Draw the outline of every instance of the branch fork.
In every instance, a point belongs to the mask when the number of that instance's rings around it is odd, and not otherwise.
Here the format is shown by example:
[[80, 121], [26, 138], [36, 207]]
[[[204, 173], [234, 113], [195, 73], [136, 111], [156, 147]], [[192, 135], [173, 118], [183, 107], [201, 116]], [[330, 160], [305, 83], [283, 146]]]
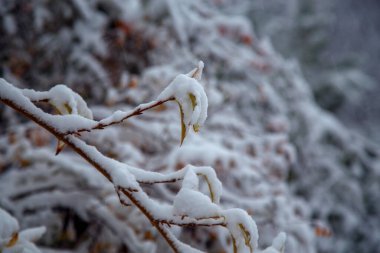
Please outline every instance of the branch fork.
[[[57, 153], [63, 148], [63, 144], [69, 147], [88, 162], [114, 185], [121, 204], [127, 206], [135, 206], [144, 214], [167, 242], [174, 252], [201, 252], [178, 240], [170, 230], [170, 226], [223, 226], [230, 230], [234, 245], [234, 252], [253, 252], [257, 245], [257, 228], [255, 222], [245, 211], [238, 209], [223, 210], [218, 205], [222, 189], [221, 183], [218, 179], [214, 170], [210, 167], [194, 167], [189, 165], [181, 170], [166, 174], [151, 172], [125, 164], [105, 156], [94, 147], [89, 145], [79, 138], [81, 132], [88, 132], [118, 124], [131, 117], [139, 115], [148, 110], [170, 101], [175, 101], [179, 104], [181, 115], [181, 145], [191, 125], [196, 132], [206, 119], [207, 115], [207, 98], [202, 85], [199, 82], [202, 75], [203, 65], [201, 61], [197, 68], [185, 75], [180, 75], [159, 95], [157, 100], [139, 106], [128, 112], [117, 111], [110, 116], [99, 121], [93, 121], [91, 112], [84, 101], [79, 95], [63, 85], [54, 86], [50, 91], [41, 92], [19, 89], [0, 78], [0, 101], [35, 122], [55, 136], [59, 141]], [[182, 181], [182, 187], [174, 200], [173, 205], [163, 205], [148, 196], [139, 184], [149, 184], [168, 183]], [[56, 108], [61, 115], [53, 115], [46, 113], [34, 104], [38, 101], [48, 102]], [[199, 179], [205, 180], [209, 190], [209, 197], [198, 190]], [[194, 202], [187, 206], [184, 196]], [[198, 205], [195, 211], [193, 205]]]

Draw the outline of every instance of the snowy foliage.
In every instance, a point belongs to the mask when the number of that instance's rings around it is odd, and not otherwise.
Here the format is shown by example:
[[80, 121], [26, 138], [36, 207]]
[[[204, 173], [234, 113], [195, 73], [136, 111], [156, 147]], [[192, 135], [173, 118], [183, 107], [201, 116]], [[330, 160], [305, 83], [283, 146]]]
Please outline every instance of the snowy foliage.
[[33, 243], [35, 241], [39, 239], [46, 231], [45, 227], [39, 227], [27, 229], [20, 231], [19, 225], [17, 220], [4, 210], [0, 208], [0, 252], [9, 253], [25, 252], [26, 253], [38, 253], [40, 252]]
[[[81, 97], [70, 89], [60, 85], [54, 87], [47, 92], [36, 92], [32, 90], [19, 90], [1, 78], [0, 83], [0, 101], [31, 119], [57, 137], [59, 141], [67, 144], [101, 173], [113, 184], [121, 203], [125, 205], [134, 204], [150, 221], [157, 229], [175, 252], [201, 252], [179, 241], [170, 230], [170, 225], [201, 225], [205, 226], [220, 225], [227, 227], [232, 237], [233, 251], [238, 253], [253, 252], [257, 249], [258, 234], [256, 224], [245, 211], [238, 209], [229, 209], [223, 210], [214, 203], [219, 203], [222, 185], [211, 168], [195, 168], [188, 166], [180, 173], [170, 173], [166, 175], [156, 172], [150, 172], [127, 165], [105, 156], [94, 147], [71, 135], [80, 136], [79, 132], [102, 128], [122, 122], [124, 118], [111, 122], [100, 121], [88, 126], [86, 118], [81, 115], [93, 117], [91, 112]], [[153, 107], [173, 99], [177, 101], [181, 109], [181, 125], [197, 124], [199, 126], [204, 123], [207, 115], [207, 98], [200, 82], [204, 63], [200, 63], [198, 67], [186, 76], [180, 74], [158, 97], [157, 102], [149, 103], [147, 107], [140, 106], [136, 109], [137, 115]], [[140, 186], [139, 183], [148, 183], [152, 184], [182, 180], [182, 187], [174, 198], [173, 206], [166, 204], [164, 205], [149, 197]], [[4, 212], [5, 223], [3, 236], [5, 246], [13, 246], [14, 242], [18, 238], [16, 222]], [[66, 118], [65, 123], [60, 122], [61, 116], [55, 116], [44, 112], [31, 103], [34, 101], [46, 101], [53, 105], [60, 113], [77, 114], [81, 111], [79, 118]], [[209, 197], [200, 192], [197, 171], [204, 177], [209, 189]], [[33, 238], [32, 233], [25, 232], [21, 237], [22, 241], [29, 236]], [[56, 155], [60, 152], [58, 145]], [[118, 111], [117, 116], [124, 113]], [[186, 137], [182, 135], [181, 142]], [[16, 233], [16, 239], [12, 237]], [[8, 219], [12, 224], [8, 224]]]
[[[209, 252], [233, 252], [233, 244], [243, 251], [258, 247], [266, 253], [279, 252], [375, 252], [379, 247], [380, 210], [377, 201], [379, 194], [379, 149], [348, 129], [314, 101], [313, 94], [297, 63], [283, 58], [273, 49], [269, 40], [257, 38], [248, 15], [252, 5], [250, 0], [228, 1], [171, 0], [137, 1], [102, 0], [53, 2], [44, 0], [22, 1], [4, 0], [0, 8], [1, 74], [7, 81], [20, 88], [6, 88], [22, 99], [26, 109], [40, 116], [67, 138], [70, 143], [92, 155], [105, 168], [115, 168], [105, 171], [114, 185], [67, 147], [57, 156], [53, 155], [57, 139], [6, 107], [0, 106], [0, 206], [14, 215], [23, 227], [45, 226], [47, 231], [40, 242], [48, 249], [64, 249], [70, 252], [168, 252], [168, 246], [146, 217], [118, 188], [125, 187], [155, 214], [172, 236], [198, 249]], [[186, 75], [178, 75], [197, 63], [201, 58], [205, 63], [204, 73], [202, 64]], [[324, 227], [333, 229], [330, 237], [316, 238]], [[193, 222], [214, 224], [210, 226], [182, 227]], [[52, 115], [54, 110], [43, 102], [49, 102], [62, 115]], [[186, 245], [176, 241], [178, 248], [189, 249]], [[202, 220], [206, 217], [219, 216], [223, 218]], [[12, 87], [5, 82], [1, 80], [1, 87]], [[196, 208], [193, 202], [202, 203], [202, 208]], [[63, 83], [69, 86], [51, 86], [55, 83]], [[223, 223], [226, 218], [225, 227], [214, 225]], [[169, 225], [169, 221], [182, 225]], [[99, 161], [100, 152], [105, 156]]]

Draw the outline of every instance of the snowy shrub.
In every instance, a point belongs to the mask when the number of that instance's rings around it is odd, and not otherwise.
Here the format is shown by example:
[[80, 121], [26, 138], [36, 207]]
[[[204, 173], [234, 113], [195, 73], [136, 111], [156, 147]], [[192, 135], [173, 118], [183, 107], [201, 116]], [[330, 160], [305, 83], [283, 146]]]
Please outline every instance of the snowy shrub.
[[[380, 209], [377, 204], [380, 154], [378, 148], [349, 130], [332, 115], [321, 109], [314, 99], [312, 90], [295, 61], [286, 60], [273, 49], [269, 40], [260, 38], [253, 29], [249, 10], [260, 10], [260, 2], [247, 0], [231, 1], [168, 0], [140, 1], [99, 0], [54, 2], [41, 0], [23, 1], [4, 0], [0, 8], [0, 59], [0, 74], [8, 81], [1, 81], [1, 88], [13, 91], [29, 105], [26, 112], [42, 113], [54, 132], [60, 129], [65, 138], [59, 142], [46, 131], [21, 117], [8, 106], [0, 106], [0, 206], [18, 219], [22, 227], [46, 226], [47, 232], [40, 240], [45, 250], [75, 252], [169, 252], [168, 246], [154, 226], [161, 226], [176, 238], [195, 248], [209, 252], [233, 252], [234, 237], [237, 247], [256, 247], [254, 235], [246, 246], [247, 233], [239, 227], [222, 226], [221, 219], [200, 219], [205, 210], [189, 203], [188, 199], [196, 198], [213, 215], [227, 217], [237, 223], [250, 222], [246, 229], [254, 233], [256, 223], [260, 237], [258, 248], [268, 252], [375, 252], [379, 246], [378, 235]], [[99, 174], [65, 144], [65, 140], [76, 146], [102, 152], [114, 169], [112, 173], [101, 166]], [[145, 214], [117, 188], [107, 178], [120, 187], [132, 186], [127, 193], [155, 204], [152, 213], [161, 215], [160, 223], [152, 224]], [[187, 75], [180, 75], [199, 60], [203, 59], [206, 66], [199, 86], [201, 64]], [[275, 13], [260, 12], [271, 21], [281, 17]], [[184, 87], [179, 86], [166, 89], [168, 83], [174, 84], [180, 81]], [[277, 31], [256, 26], [257, 32]], [[332, 74], [333, 83], [346, 82]], [[338, 83], [339, 93], [351, 97]], [[68, 86], [50, 86], [55, 83], [64, 83]], [[192, 221], [200, 226], [188, 226]], [[283, 19], [274, 24], [285, 24]], [[224, 187], [221, 193], [219, 180]]]
[[[47, 130], [58, 139], [56, 155], [62, 150], [65, 144], [69, 146], [108, 179], [113, 185], [118, 195], [120, 203], [126, 206], [136, 206], [167, 242], [174, 252], [201, 252], [178, 240], [170, 226], [213, 226], [218, 225], [226, 227], [231, 235], [231, 240], [234, 252], [254, 252], [258, 246], [258, 233], [256, 224], [248, 213], [240, 209], [224, 209], [218, 206], [222, 191], [222, 184], [217, 178], [214, 170], [209, 167], [195, 167], [188, 165], [183, 169], [167, 174], [146, 171], [123, 163], [103, 155], [93, 146], [87, 144], [79, 138], [82, 132], [87, 132], [108, 127], [122, 122], [130, 117], [142, 114], [146, 110], [151, 109], [172, 100], [176, 101], [180, 107], [181, 129], [181, 144], [192, 127], [196, 133], [206, 120], [208, 103], [204, 88], [199, 82], [201, 78], [203, 69], [203, 62], [200, 62], [198, 67], [186, 75], [178, 75], [164, 91], [158, 96], [157, 100], [138, 106], [131, 112], [117, 111], [110, 116], [98, 121], [92, 120], [92, 113], [82, 98], [70, 89], [63, 85], [58, 85], [46, 92], [39, 92], [29, 89], [21, 90], [7, 83], [4, 79], [0, 80], [0, 101], [24, 115]], [[149, 197], [140, 184], [155, 184], [175, 182], [182, 180], [182, 186], [174, 197], [173, 204], [162, 202]], [[17, 240], [18, 234], [17, 230], [18, 224], [4, 212], [4, 226], [2, 230], [5, 247], [13, 246]], [[33, 103], [44, 102], [50, 103], [61, 115], [52, 115], [41, 110]], [[270, 251], [284, 251], [285, 237], [282, 233], [280, 239], [276, 239]], [[205, 180], [208, 187], [208, 196], [199, 191], [199, 177]], [[25, 232], [20, 234], [21, 243], [29, 236], [23, 236], [29, 232]], [[43, 201], [48, 201], [48, 197], [44, 197]], [[34, 200], [33, 205], [39, 204]], [[149, 245], [150, 251], [153, 246]], [[139, 244], [137, 240], [133, 243]], [[41, 233], [39, 229], [36, 233]], [[93, 203], [88, 205], [97, 205]]]
[[34, 253], [38, 253], [40, 252], [32, 242], [39, 239], [45, 232], [45, 227], [39, 227], [28, 229], [21, 231], [17, 220], [4, 210], [0, 208], [0, 252], [7, 253], [25, 252]]

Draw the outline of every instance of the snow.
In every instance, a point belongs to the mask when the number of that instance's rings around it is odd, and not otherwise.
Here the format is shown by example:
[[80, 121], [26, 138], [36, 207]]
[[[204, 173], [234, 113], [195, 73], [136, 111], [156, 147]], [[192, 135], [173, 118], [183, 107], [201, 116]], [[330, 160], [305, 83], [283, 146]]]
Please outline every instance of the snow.
[[188, 245], [180, 241], [170, 232], [168, 228], [164, 228], [167, 232], [168, 230], [168, 237], [172, 240], [179, 252], [192, 253], [205, 253]]
[[254, 252], [258, 245], [258, 238], [259, 238], [257, 226], [253, 219], [249, 216], [247, 212], [241, 209], [231, 209], [223, 211], [223, 215], [226, 217], [227, 227], [231, 233], [236, 242], [237, 252], [242, 253], [247, 252]]
[[46, 232], [46, 228], [42, 226], [40, 227], [38, 227], [26, 229], [20, 232], [19, 237], [20, 240], [22, 240], [34, 242], [41, 238], [44, 233]]
[[[77, 131], [81, 129], [89, 129], [100, 124], [109, 124], [120, 121], [137, 111], [147, 108], [159, 101], [174, 98], [180, 106], [183, 121], [188, 132], [188, 126], [193, 126], [195, 131], [202, 126], [207, 118], [208, 100], [201, 81], [204, 65], [201, 61], [196, 69], [184, 75], [178, 75], [158, 97], [155, 101], [138, 106], [134, 110], [127, 112], [119, 110], [99, 122], [93, 121], [91, 112], [82, 98], [71, 90], [62, 85], [58, 85], [46, 92], [38, 92], [31, 90], [19, 90], [11, 86], [4, 80], [0, 80], [0, 98], [15, 101], [20, 108], [30, 113], [41, 121], [46, 123], [61, 133], [66, 133], [65, 138], [71, 144], [87, 155], [89, 162], [98, 165], [104, 174], [109, 177], [120, 196], [120, 200], [136, 204], [145, 208], [147, 213], [163, 224], [177, 224], [226, 225], [236, 242], [238, 253], [252, 251], [257, 248], [258, 234], [256, 224], [248, 213], [239, 209], [225, 209], [218, 205], [222, 194], [222, 185], [215, 172], [211, 167], [196, 167], [188, 165], [182, 169], [173, 171], [177, 166], [175, 159], [169, 156], [168, 166], [172, 171], [165, 173], [146, 171], [104, 156], [95, 146], [91, 146], [93, 142], [103, 145], [102, 141], [94, 138], [89, 145], [76, 136], [67, 133]], [[227, 184], [231, 184], [241, 177], [241, 187], [235, 191], [244, 193], [252, 184], [252, 174], [260, 176], [260, 173], [251, 168], [247, 158], [238, 156], [234, 148], [240, 144], [226, 141], [226, 145], [221, 145], [221, 139], [209, 134], [213, 140], [210, 145], [200, 136], [201, 141], [192, 145], [188, 156], [183, 157], [185, 161], [191, 158], [207, 164], [221, 162], [227, 169], [231, 162], [237, 160], [246, 166], [242, 168], [235, 166], [236, 170], [228, 174], [231, 180], [226, 180]], [[44, 205], [43, 200], [48, 200], [51, 206], [60, 201], [71, 207], [79, 214], [84, 217], [89, 214], [82, 208], [73, 208], [85, 204], [78, 203], [80, 199], [87, 198], [91, 194], [81, 194], [80, 190], [69, 193], [59, 190], [46, 193], [36, 194], [19, 204], [22, 210], [32, 207]], [[146, 183], [151, 184], [173, 182], [182, 180], [182, 186], [176, 194], [173, 191], [165, 201], [157, 200], [149, 196], [138, 183]], [[36, 101], [46, 99], [64, 115], [58, 116], [52, 116], [38, 109], [30, 100]], [[237, 115], [239, 123], [235, 124], [243, 140], [248, 130], [242, 128], [246, 126]], [[44, 229], [37, 229], [32, 233], [25, 233], [23, 237], [28, 238], [38, 237]], [[193, 249], [175, 239], [178, 246], [186, 252]], [[127, 151], [116, 149], [115, 156], [120, 158]], [[129, 201], [120, 188], [128, 191], [133, 200]], [[170, 129], [171, 122], [167, 122], [165, 116], [170, 115], [163, 112], [163, 118]], [[229, 202], [226, 206], [239, 202], [229, 197]], [[224, 106], [224, 99], [221, 94], [219, 106]], [[107, 216], [105, 208], [97, 214]], [[139, 123], [132, 121], [132, 125], [136, 128], [140, 127]], [[151, 149], [150, 140], [147, 140], [146, 146]], [[209, 197], [205, 188], [199, 189], [207, 184]], [[229, 195], [236, 196], [236, 192], [229, 191]], [[116, 133], [112, 139], [123, 136]], [[135, 236], [125, 233], [130, 239]], [[98, 185], [99, 189], [109, 188]], [[205, 180], [206, 184], [201, 184], [200, 180]], [[66, 201], [72, 200], [71, 206]], [[118, 227], [112, 220], [113, 227]], [[173, 236], [168, 228], [168, 235]], [[124, 233], [120, 228], [116, 230]], [[248, 199], [252, 196], [243, 196]], [[269, 185], [264, 185], [266, 190]], [[94, 203], [93, 199], [88, 203]], [[128, 130], [133, 133], [134, 129]]]
[[118, 110], [111, 115], [99, 121], [99, 124], [102, 125], [108, 125], [115, 122], [121, 122], [121, 121], [139, 111], [144, 110], [151, 107], [159, 101], [151, 101], [151, 102], [143, 104], [141, 104], [137, 107], [132, 110], [127, 112], [119, 110]]
[[[54, 106], [63, 114], [78, 114], [86, 118], [91, 119], [93, 118], [92, 112], [90, 110], [87, 106], [86, 102], [76, 93], [71, 90], [71, 89], [64, 85], [57, 85], [49, 90], [49, 98], [53, 106]], [[70, 108], [68, 111], [67, 104]]]
[[205, 164], [212, 165], [218, 161], [223, 167], [227, 168], [232, 161], [239, 161], [239, 157], [237, 153], [217, 144], [210, 141], [206, 142], [191, 139], [187, 141], [186, 145], [185, 145], [179, 149], [173, 150], [169, 156], [169, 167], [175, 167], [176, 162], [187, 161], [191, 161], [189, 162], [200, 160], [204, 161]]
[[216, 204], [212, 203], [210, 198], [202, 193], [198, 191], [199, 181], [198, 177], [193, 170], [189, 169], [187, 171], [183, 181], [181, 190], [178, 193], [174, 199], [173, 206], [173, 214], [177, 216], [188, 216], [192, 218], [200, 218], [215, 217], [220, 215], [221, 209]]
[[88, 157], [93, 161], [100, 165], [103, 170], [109, 175], [115, 187], [120, 187], [137, 191], [139, 188], [139, 186], [134, 175], [128, 171], [129, 166], [111, 158], [106, 157], [98, 151], [96, 147], [88, 145], [81, 140], [72, 136], [68, 136], [67, 138], [70, 143], [84, 152], [85, 152]]
[[[160, 94], [156, 100], [165, 100], [174, 97], [180, 106], [181, 112], [183, 115], [183, 123], [187, 126], [193, 125], [196, 129], [202, 126], [207, 118], [208, 100], [202, 84], [199, 83], [200, 78], [201, 78], [204, 65], [203, 62], [200, 62], [197, 69], [192, 71], [186, 75], [182, 74], [178, 75]], [[186, 127], [186, 134], [189, 129]], [[192, 100], [192, 95], [196, 99]], [[191, 76], [196, 75], [193, 77]]]
[[125, 116], [129, 115], [129, 113], [126, 113], [120, 110], [119, 110], [115, 112], [110, 116], [98, 122], [101, 124], [107, 125], [113, 122], [117, 122], [122, 120]]
[[283, 232], [282, 232], [277, 235], [277, 236], [273, 241], [272, 246], [269, 247], [262, 251], [260, 252], [263, 253], [283, 253], [285, 252], [285, 248], [286, 234]]
[[283, 232], [281, 232], [273, 241], [272, 246], [280, 252], [283, 253], [285, 249], [286, 234]]
[[4, 210], [0, 208], [0, 249], [7, 244], [10, 240], [13, 234], [17, 233], [19, 229], [19, 225], [17, 221], [17, 220]]
[[27, 241], [19, 241], [17, 244], [12, 247], [6, 248], [3, 251], [3, 253], [21, 253], [19, 252], [26, 253], [40, 253], [41, 251], [33, 244]]
[[186, 188], [182, 188], [176, 196], [174, 200], [173, 207], [173, 214], [177, 216], [188, 216], [192, 218], [200, 218], [215, 217], [220, 215], [220, 208], [216, 204], [212, 203], [209, 197], [197, 191]]
[[[178, 112], [169, 107], [163, 106], [114, 128], [82, 135], [82, 139], [88, 141], [109, 156], [137, 166], [131, 167], [112, 162], [105, 163], [117, 185], [130, 185], [123, 181], [131, 177], [126, 171], [130, 172], [140, 184], [150, 184], [144, 187], [152, 197], [166, 203], [169, 207], [149, 202], [149, 209], [157, 216], [177, 222], [201, 222], [190, 218], [173, 217], [172, 203], [187, 172], [187, 163], [214, 166], [218, 176], [208, 190], [202, 174], [215, 172], [211, 169], [203, 172], [196, 167], [192, 168], [199, 180], [199, 189], [192, 189], [191, 195], [206, 194], [215, 205], [222, 198], [220, 208], [237, 207], [246, 209], [263, 228], [260, 232], [260, 245], [271, 245], [273, 237], [283, 230], [287, 231], [287, 252], [316, 252], [313, 230], [308, 221], [313, 214], [328, 221], [330, 216], [337, 213], [342, 222], [331, 240], [319, 240], [323, 252], [363, 252], [367, 248], [378, 248], [379, 209], [376, 205], [379, 191], [379, 151], [366, 141], [355, 137], [344, 124], [337, 124], [336, 117], [319, 109], [297, 63], [286, 60], [276, 53], [269, 42], [253, 37], [252, 20], [264, 15], [272, 25], [257, 28], [262, 36], [277, 35], [275, 29], [283, 30], [286, 19], [270, 18], [275, 14], [262, 11], [268, 5], [273, 5], [274, 13], [290, 4], [276, 0], [260, 1], [203, 1], [199, 0], [167, 1], [145, 1], [142, 5], [136, 0], [87, 1], [58, 3], [63, 8], [52, 8], [48, 1], [32, 1], [32, 15], [24, 15], [28, 8], [13, 8], [13, 0], [5, 0], [0, 8], [3, 15], [4, 41], [4, 59], [3, 75], [15, 85], [33, 85], [36, 89], [45, 90], [51, 80], [64, 80], [86, 94], [101, 112], [95, 115], [103, 123], [112, 123], [130, 114], [129, 108], [153, 98], [185, 68], [202, 56], [207, 64], [207, 74], [201, 83], [207, 87], [208, 103], [208, 126], [193, 138], [190, 132], [182, 148], [178, 148], [176, 136]], [[0, 137], [1, 203], [26, 225], [32, 218], [35, 224], [46, 219], [40, 213], [24, 215], [28, 208], [46, 204], [50, 224], [62, 224], [62, 218], [51, 215], [56, 203], [69, 199], [65, 189], [87, 193], [82, 195], [89, 199], [101, 199], [114, 193], [114, 186], [105, 180], [93, 180], [101, 177], [90, 165], [78, 164], [78, 157], [72, 152], [64, 152], [65, 165], [50, 152], [37, 153], [35, 145], [24, 145], [34, 141], [28, 137], [32, 124], [25, 124], [11, 109], [4, 107], [0, 114], [3, 133]], [[125, 243], [124, 238], [129, 238], [128, 245], [142, 242], [141, 235], [151, 227], [149, 222], [144, 223], [142, 214], [132, 216], [132, 208], [115, 206], [119, 210], [116, 216], [109, 208], [104, 220], [112, 219], [118, 221], [119, 213], [123, 214], [119, 225], [130, 228], [134, 237], [110, 226], [112, 236], [99, 235], [102, 239]], [[80, 115], [49, 116], [35, 110], [32, 103], [22, 107], [63, 133], [90, 128], [99, 122], [86, 120]], [[154, 50], [121, 50], [108, 35], [116, 30], [110, 25], [116, 20], [120, 20], [136, 31], [139, 46], [153, 40]], [[356, 84], [342, 88], [346, 80], [358, 83], [361, 77], [351, 72], [331, 76], [328, 80], [335, 83], [340, 94], [349, 99], [358, 92]], [[128, 72], [141, 56], [149, 58], [147, 65], [138, 60], [138, 85], [132, 88], [118, 85], [119, 74]], [[39, 29], [39, 35], [35, 41], [32, 29], [25, 29], [25, 37], [6, 34], [17, 32], [17, 26], [30, 20]], [[210, 233], [201, 229], [194, 232], [187, 242], [205, 248], [204, 240], [199, 243], [198, 237], [206, 238]], [[290, 11], [290, 27], [299, 23], [294, 20], [303, 4], [301, 0], [295, 0], [290, 3], [295, 8]], [[228, 249], [228, 232], [224, 227], [215, 229], [220, 242]], [[73, 204], [75, 214], [91, 216], [82, 203], [76, 199]], [[199, 83], [202, 65], [186, 75]], [[45, 196], [35, 192], [46, 187], [58, 187], [62, 194], [45, 191]], [[14, 197], [24, 192], [30, 193], [26, 201]], [[197, 116], [190, 100], [189, 119]], [[360, 242], [352, 240], [356, 233], [362, 234], [365, 239]], [[6, 97], [3, 84], [0, 80], [0, 97]], [[308, 197], [306, 202], [298, 203], [300, 197], [294, 192]], [[111, 98], [115, 104], [101, 104], [104, 99]], [[250, 43], [242, 43], [241, 35], [246, 35]], [[60, 102], [61, 112], [68, 113], [67, 108]], [[17, 170], [24, 163], [29, 163], [26, 170]], [[115, 31], [122, 37], [118, 42], [123, 41], [124, 31]], [[62, 101], [69, 101], [76, 108], [73, 97]], [[58, 26], [50, 32], [51, 21]], [[51, 141], [44, 148], [52, 151]], [[185, 228], [180, 235], [186, 237], [188, 232]], [[63, 13], [65, 23], [56, 12]], [[128, 47], [134, 42], [127, 38]], [[51, 179], [39, 182], [40, 177]], [[33, 196], [38, 196], [40, 201], [34, 201]], [[43, 202], [44, 198], [57, 201]], [[280, 194], [282, 201], [275, 200]], [[157, 248], [161, 253], [168, 250]], [[366, 219], [370, 213], [374, 218]]]
[[135, 176], [137, 181], [150, 184], [161, 182], [179, 181], [183, 179], [187, 176], [186, 182], [182, 183], [186, 185], [189, 184], [194, 184], [194, 187], [189, 189], [194, 189], [198, 188], [199, 183], [198, 178], [190, 180], [190, 175], [195, 174], [204, 178], [208, 186], [211, 200], [215, 203], [219, 203], [220, 198], [222, 193], [222, 184], [218, 178], [213, 168], [205, 166], [196, 167], [191, 165], [188, 165], [183, 168], [177, 171], [165, 174], [156, 172], [152, 172], [139, 169], [132, 166], [128, 166], [129, 171]]
[[[5, 80], [0, 78], [0, 98], [5, 100], [14, 101], [23, 110], [30, 112], [35, 118], [45, 122], [61, 133], [74, 132], [80, 129], [90, 129], [96, 125], [96, 121], [82, 117], [84, 115], [52, 115], [44, 112], [38, 108], [18, 89], [14, 87]], [[53, 88], [52, 99], [58, 99], [59, 102], [54, 104], [64, 112], [66, 112], [65, 106], [61, 102], [70, 102], [73, 106], [72, 108], [74, 112], [82, 113], [86, 116], [92, 117], [92, 113], [88, 109], [83, 100], [75, 93], [70, 92], [69, 90], [60, 88], [56, 89]], [[50, 97], [51, 93], [42, 93], [34, 92], [31, 90], [24, 90], [25, 94], [33, 99], [34, 98], [38, 100], [42, 98], [45, 99]], [[60, 94], [57, 90], [65, 90], [64, 94], [61, 95], [69, 101], [60, 98]]]
[[19, 225], [17, 220], [4, 210], [0, 207], [0, 252], [9, 253], [25, 252], [32, 253], [38, 253], [40, 252], [35, 246], [32, 242], [33, 242], [41, 238], [41, 237], [46, 231], [46, 227], [41, 227], [31, 228], [19, 231]]
[[199, 61], [198, 64], [197, 68], [194, 69], [188, 73], [186, 75], [195, 79], [198, 81], [201, 81], [204, 67], [205, 66], [203, 61]]
[[[125, 200], [124, 193], [118, 189], [126, 189], [131, 195], [135, 202], [144, 207], [149, 214], [155, 219], [176, 224], [202, 224], [206, 225], [225, 224], [235, 240], [237, 249], [239, 253], [254, 251], [257, 247], [258, 234], [256, 225], [248, 213], [240, 209], [223, 209], [217, 205], [222, 195], [222, 185], [212, 167], [195, 167], [189, 165], [178, 171], [165, 174], [154, 172], [149, 172], [120, 162], [102, 155], [95, 147], [87, 144], [73, 135], [65, 135], [66, 141], [85, 154], [89, 162], [98, 166], [112, 182], [120, 195], [120, 200]], [[92, 118], [92, 114], [83, 100], [79, 95], [62, 85], [55, 86], [47, 92], [38, 92], [31, 90], [20, 91], [1, 79], [0, 88], [1, 93], [0, 98], [13, 101], [22, 109], [33, 115], [40, 120], [60, 131], [66, 131], [73, 128], [78, 129], [86, 124], [84, 116]], [[182, 119], [186, 126], [202, 126], [206, 120], [208, 103], [203, 87], [199, 82], [201, 78], [204, 65], [201, 61], [197, 68], [185, 75], [178, 75], [159, 96], [157, 100], [140, 106], [130, 112], [117, 111], [99, 123], [108, 124], [122, 120], [127, 116], [144, 108], [148, 108], [158, 101], [166, 100], [173, 97], [179, 104], [183, 114]], [[182, 180], [182, 187], [175, 196], [171, 205], [151, 199], [142, 189], [138, 182], [149, 183], [168, 182]], [[29, 99], [35, 101], [48, 99], [62, 114], [71, 114], [63, 116], [52, 116], [38, 109]], [[25, 232], [21, 238], [28, 239], [38, 238], [44, 231], [43, 227]], [[199, 190], [199, 185], [200, 178], [204, 179], [208, 185], [209, 197]], [[50, 196], [57, 199], [64, 199], [59, 191]], [[89, 120], [89, 127], [93, 127], [96, 122]], [[218, 148], [210, 148], [219, 154]], [[26, 202], [24, 208], [32, 202]], [[33, 205], [41, 202], [36, 200]], [[46, 195], [44, 199], [50, 199]], [[215, 154], [211, 157], [219, 156]], [[183, 247], [188, 248], [180, 243]]]
[[86, 103], [81, 96], [76, 93], [69, 88], [65, 85], [60, 84], [53, 87], [48, 91], [44, 92], [38, 92], [31, 89], [26, 89], [22, 91], [24, 95], [33, 101], [45, 100], [46, 99], [62, 114], [78, 114], [86, 118], [91, 119], [93, 118], [92, 111], [88, 108]]
[[193, 170], [189, 169], [190, 170], [187, 170], [182, 183], [182, 188], [185, 188], [193, 190], [198, 190], [199, 185], [199, 181], [197, 176]]

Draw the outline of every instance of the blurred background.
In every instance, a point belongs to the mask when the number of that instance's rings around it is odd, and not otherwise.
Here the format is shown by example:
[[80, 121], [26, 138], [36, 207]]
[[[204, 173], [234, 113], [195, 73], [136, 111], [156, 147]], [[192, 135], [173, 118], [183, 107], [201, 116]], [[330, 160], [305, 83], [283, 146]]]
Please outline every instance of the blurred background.
[[[380, 118], [380, 42], [380, 2], [376, 0], [287, 0], [215, 0], [206, 2], [199, 0], [87, 0], [52, 1], [48, 0], [0, 0], [0, 76], [18, 87], [47, 90], [59, 83], [64, 83], [82, 96], [93, 111], [95, 119], [101, 119], [117, 110], [128, 110], [139, 104], [153, 100], [177, 74], [191, 71], [200, 59], [206, 63], [203, 81], [209, 100], [209, 118], [199, 134], [191, 134], [180, 148], [180, 124], [176, 106], [168, 104], [114, 127], [83, 135], [83, 139], [109, 157], [148, 170], [166, 172], [177, 170], [188, 164], [213, 166], [224, 185], [221, 206], [245, 208], [258, 224], [261, 248], [267, 247], [281, 230], [288, 234], [286, 252], [351, 253], [355, 252], [377, 253], [380, 248], [380, 135], [378, 129]], [[37, 244], [40, 252], [167, 252], [167, 246], [145, 218], [134, 207], [121, 207], [112, 185], [70, 150], [65, 150], [58, 156], [54, 155], [56, 140], [46, 132], [5, 106], [0, 104], [0, 207], [14, 216], [23, 228], [44, 225], [48, 230]], [[228, 233], [222, 228], [178, 228], [175, 233], [184, 241], [207, 252], [233, 252]], [[172, 184], [145, 187], [150, 196], [170, 204], [181, 185]]]
[[359, 1], [291, 1], [285, 3], [281, 1], [258, 1], [252, 11], [251, 18], [257, 23], [256, 28], [261, 36], [269, 36], [276, 49], [288, 58], [296, 58], [301, 64], [304, 75], [312, 87], [317, 102], [324, 108], [334, 113], [341, 120], [367, 137], [379, 143], [379, 139], [376, 128], [379, 112], [379, 104], [376, 98], [380, 91], [379, 85], [380, 75], [377, 66], [379, 59], [380, 16], [378, 14], [380, 6], [379, 1], [371, 0]]

